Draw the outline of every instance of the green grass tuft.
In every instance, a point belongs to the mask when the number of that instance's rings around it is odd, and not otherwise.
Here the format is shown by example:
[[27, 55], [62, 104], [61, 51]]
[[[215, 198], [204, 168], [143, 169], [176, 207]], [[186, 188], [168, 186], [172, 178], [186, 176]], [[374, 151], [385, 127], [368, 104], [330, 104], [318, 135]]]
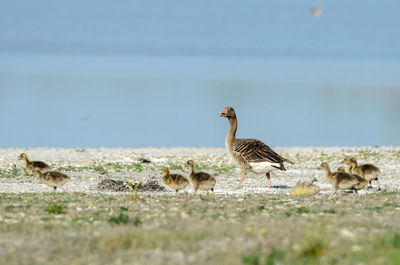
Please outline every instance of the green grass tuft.
[[249, 265], [259, 265], [260, 263], [260, 254], [258, 253], [255, 253], [242, 257], [242, 264]]
[[64, 205], [57, 202], [52, 202], [54, 203], [51, 203], [46, 207], [43, 209], [50, 214], [61, 214], [65, 213], [66, 209], [66, 207]]
[[136, 226], [138, 226], [142, 224], [142, 222], [140, 218], [141, 217], [136, 216], [133, 220], [133, 224]]
[[325, 209], [321, 212], [325, 213], [334, 214], [338, 212], [334, 209]]
[[302, 206], [298, 208], [297, 208], [296, 212], [300, 214], [305, 213], [310, 213], [310, 210], [307, 208], [303, 206]]
[[124, 206], [119, 206], [119, 209], [122, 211], [128, 211], [128, 207]]
[[107, 221], [110, 223], [119, 224], [117, 225], [122, 224], [127, 224], [129, 221], [129, 216], [121, 212], [120, 211], [119, 215], [115, 216], [110, 216]]

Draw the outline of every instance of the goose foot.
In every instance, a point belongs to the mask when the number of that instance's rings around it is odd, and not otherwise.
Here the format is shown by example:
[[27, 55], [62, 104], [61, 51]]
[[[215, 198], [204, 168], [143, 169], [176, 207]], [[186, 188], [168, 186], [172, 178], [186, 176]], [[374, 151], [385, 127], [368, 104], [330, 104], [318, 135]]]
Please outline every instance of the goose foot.
[[233, 189], [238, 190], [242, 188], [242, 186], [243, 185], [239, 184]]

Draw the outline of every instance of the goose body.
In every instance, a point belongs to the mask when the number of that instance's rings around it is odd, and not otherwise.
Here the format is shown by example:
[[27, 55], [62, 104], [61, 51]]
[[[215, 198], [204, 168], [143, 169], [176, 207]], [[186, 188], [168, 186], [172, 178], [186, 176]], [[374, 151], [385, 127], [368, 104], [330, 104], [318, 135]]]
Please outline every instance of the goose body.
[[43, 183], [54, 188], [55, 191], [59, 186], [60, 186], [66, 183], [70, 178], [66, 175], [60, 172], [54, 171], [49, 171], [42, 173], [38, 168], [34, 168], [33, 175], [36, 177]]
[[203, 172], [195, 172], [195, 165], [193, 160], [189, 160], [188, 162], [187, 160], [187, 166], [189, 167], [190, 171], [190, 179], [193, 185], [195, 193], [198, 190], [209, 190], [214, 191], [214, 187], [216, 183], [216, 179], [214, 177], [207, 173]]
[[323, 170], [324, 170], [326, 174], [326, 178], [329, 183], [332, 184], [335, 190], [354, 190], [357, 194], [357, 190], [359, 190], [363, 188], [367, 183], [365, 180], [358, 176], [353, 175], [345, 172], [336, 172], [332, 173], [330, 170], [329, 165], [326, 163], [322, 163], [318, 169]]
[[49, 171], [51, 170], [50, 166], [45, 163], [41, 161], [30, 161], [25, 153], [22, 153], [18, 158], [18, 160], [23, 160], [25, 163], [26, 170], [30, 173], [33, 174], [34, 169], [37, 168], [42, 172]]
[[179, 174], [170, 174], [170, 172], [169, 168], [165, 167], [163, 170], [162, 182], [167, 186], [177, 191], [178, 193], [178, 190], [183, 189], [189, 184], [189, 182], [186, 178]]
[[290, 160], [282, 157], [271, 148], [260, 140], [254, 139], [236, 139], [237, 123], [237, 119], [235, 111], [232, 107], [227, 107], [222, 111], [220, 112], [220, 116], [228, 118], [230, 125], [228, 133], [225, 140], [225, 145], [228, 152], [240, 169], [241, 173], [241, 178], [237, 187], [240, 188], [245, 177], [246, 171], [251, 171], [258, 174], [266, 174], [269, 189], [271, 187], [270, 172], [277, 169], [285, 171], [284, 162], [287, 162], [293, 164]]
[[372, 187], [372, 181], [375, 180], [378, 182], [378, 189], [380, 189], [379, 181], [378, 177], [381, 173], [380, 169], [372, 164], [368, 164], [358, 165], [357, 160], [354, 158], [346, 157], [344, 160], [345, 163], [349, 165], [349, 172], [356, 175], [360, 176], [368, 182], [370, 187]]

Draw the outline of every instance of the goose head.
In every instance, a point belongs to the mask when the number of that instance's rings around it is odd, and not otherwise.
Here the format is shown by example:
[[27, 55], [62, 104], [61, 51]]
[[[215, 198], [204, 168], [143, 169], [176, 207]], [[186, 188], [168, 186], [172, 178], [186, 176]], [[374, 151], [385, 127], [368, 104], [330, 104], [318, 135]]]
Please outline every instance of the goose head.
[[329, 166], [328, 163], [324, 162], [322, 163], [321, 164], [317, 169], [320, 170], [329, 170]]
[[313, 183], [318, 181], [318, 179], [314, 177], [311, 181], [311, 184], [313, 184]]
[[350, 164], [350, 162], [352, 158], [351, 158], [348, 156], [346, 156], [343, 161], [344, 163], [349, 164]]
[[345, 173], [346, 172], [344, 167], [339, 167], [337, 170], [337, 172], [344, 172]]
[[225, 117], [229, 119], [236, 116], [235, 111], [232, 107], [227, 107], [219, 113], [220, 115], [220, 117]]
[[170, 175], [170, 171], [168, 167], [164, 167], [163, 172], [163, 176], [167, 176]]
[[357, 160], [356, 159], [352, 157], [353, 158], [350, 158], [347, 164], [349, 164], [349, 165], [354, 167], [355, 166], [356, 168], [357, 164]]
[[188, 167], [194, 167], [194, 165], [195, 165], [193, 160], [188, 160], [186, 164], [187, 164]]
[[18, 160], [26, 160], [27, 159], [27, 155], [25, 153], [21, 153], [19, 157], [18, 156]]

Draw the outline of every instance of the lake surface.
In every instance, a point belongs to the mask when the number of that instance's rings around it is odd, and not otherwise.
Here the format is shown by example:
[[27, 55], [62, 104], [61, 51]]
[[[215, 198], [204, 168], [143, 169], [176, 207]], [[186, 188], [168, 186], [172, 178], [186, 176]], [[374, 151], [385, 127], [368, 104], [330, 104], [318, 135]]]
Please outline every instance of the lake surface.
[[[64, 3], [43, 0], [23, 3], [7, 2], [0, 20], [0, 146], [47, 147], [223, 146], [229, 123], [217, 114], [226, 106], [234, 106], [239, 120], [238, 137], [258, 138], [273, 146], [321, 146], [400, 145], [400, 140], [400, 22], [398, 18], [399, 1], [384, 1], [379, 5], [374, 1], [353, 2], [343, 1], [305, 1], [293, 3], [278, 1], [208, 1], [190, 2], [172, 1], [167, 4], [162, 1], [106, 3], [72, 1]], [[318, 4], [323, 6], [322, 16], [314, 18], [308, 10]]]

